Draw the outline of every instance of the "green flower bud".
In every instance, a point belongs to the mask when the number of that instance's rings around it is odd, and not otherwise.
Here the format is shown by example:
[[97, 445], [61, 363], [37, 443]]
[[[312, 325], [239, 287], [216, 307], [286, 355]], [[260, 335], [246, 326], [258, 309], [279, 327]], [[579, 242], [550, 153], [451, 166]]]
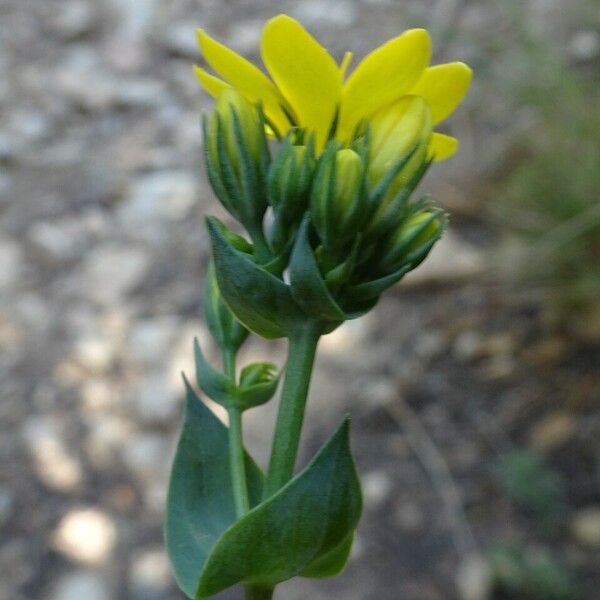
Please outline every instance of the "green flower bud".
[[213, 337], [221, 349], [227, 349], [236, 352], [249, 335], [248, 330], [238, 321], [224, 301], [219, 290], [214, 268], [211, 263], [205, 282], [203, 305], [205, 320]]
[[314, 147], [312, 140], [305, 146], [292, 144], [288, 138], [281, 145], [270, 166], [268, 176], [268, 191], [269, 201], [273, 209], [274, 221], [271, 233], [271, 243], [276, 251], [284, 248], [293, 236], [293, 230], [306, 210], [315, 166]]
[[350, 149], [339, 149], [331, 144], [321, 157], [311, 193], [310, 209], [312, 221], [325, 247], [334, 251], [342, 248], [359, 233], [367, 209], [367, 200], [365, 180], [366, 174], [363, 160], [359, 154]]
[[217, 196], [228, 211], [249, 229], [253, 229], [261, 222], [266, 208], [265, 177], [269, 160], [269, 156], [265, 135], [265, 126], [261, 115], [257, 108], [234, 89], [225, 89], [217, 98], [215, 109], [210, 118], [203, 121], [205, 144], [205, 158], [210, 182]]
[[441, 236], [445, 223], [443, 215], [437, 210], [427, 209], [421, 212], [415, 213], [404, 220], [383, 244], [382, 257], [379, 262], [379, 266], [382, 271], [394, 271], [409, 263], [412, 268], [416, 267], [427, 255], [433, 245]]

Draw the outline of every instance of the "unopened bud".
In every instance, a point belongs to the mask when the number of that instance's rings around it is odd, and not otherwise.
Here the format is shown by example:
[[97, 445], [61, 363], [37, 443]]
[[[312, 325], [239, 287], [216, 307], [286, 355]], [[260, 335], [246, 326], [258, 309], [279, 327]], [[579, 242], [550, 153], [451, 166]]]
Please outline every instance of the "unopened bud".
[[406, 264], [410, 264], [414, 268], [425, 258], [433, 245], [440, 238], [444, 224], [444, 219], [442, 214], [435, 210], [427, 209], [421, 212], [413, 214], [403, 221], [384, 243], [382, 257], [379, 263], [380, 268], [384, 270], [397, 270]]
[[265, 136], [264, 125], [261, 121], [257, 108], [232, 87], [221, 92], [217, 99], [214, 111], [208, 120], [204, 122], [205, 144], [205, 154], [209, 179], [215, 192], [227, 210], [248, 228], [249, 223], [253, 225], [261, 221], [266, 207], [264, 184], [266, 165], [269, 159]]
[[339, 249], [349, 240], [355, 237], [365, 216], [366, 206], [365, 168], [362, 157], [353, 150], [349, 149], [336, 150], [330, 147], [322, 156], [311, 194], [311, 213], [312, 221], [325, 247], [329, 249]]
[[315, 166], [314, 150], [311, 142], [306, 146], [293, 145], [289, 140], [285, 140], [281, 145], [270, 166], [268, 177], [268, 188], [269, 202], [273, 208], [274, 220], [271, 235], [271, 242], [275, 250], [281, 250], [293, 235], [292, 231], [306, 210]]
[[405, 96], [397, 102], [377, 112], [369, 123], [369, 145], [370, 149], [369, 182], [374, 187], [398, 164], [401, 159], [412, 151], [416, 150], [409, 160], [396, 175], [387, 190], [383, 203], [389, 202], [400, 188], [404, 184], [423, 162], [427, 156], [427, 144], [432, 132], [432, 123], [430, 110], [425, 101], [421, 97], [413, 96]]

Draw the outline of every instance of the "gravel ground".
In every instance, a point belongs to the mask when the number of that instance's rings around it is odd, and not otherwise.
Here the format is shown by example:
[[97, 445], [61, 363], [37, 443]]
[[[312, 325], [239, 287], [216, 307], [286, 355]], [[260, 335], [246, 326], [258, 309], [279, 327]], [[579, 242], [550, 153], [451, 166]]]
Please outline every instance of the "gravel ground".
[[[211, 104], [192, 78], [190, 65], [198, 59], [193, 28], [199, 25], [255, 60], [262, 21], [280, 11], [299, 17], [339, 58], [348, 47], [358, 56], [407, 27], [424, 26], [432, 30], [439, 60], [460, 59], [473, 65], [478, 75], [468, 101], [452, 121], [452, 131], [462, 139], [462, 154], [438, 169], [426, 186], [455, 216], [452, 229], [435, 254], [401, 288], [390, 293], [373, 313], [324, 338], [314, 378], [303, 456], [306, 461], [348, 410], [353, 414], [353, 443], [365, 490], [365, 511], [351, 563], [343, 576], [330, 581], [295, 581], [281, 587], [286, 599], [441, 600], [458, 598], [460, 585], [474, 595], [486, 572], [472, 553], [498, 540], [547, 544], [581, 575], [586, 599], [592, 600], [600, 581], [597, 562], [600, 499], [591, 479], [599, 445], [598, 378], [593, 367], [599, 350], [548, 333], [535, 310], [503, 301], [486, 273], [495, 233], [477, 221], [477, 182], [491, 175], [512, 136], [529, 122], [531, 115], [512, 106], [501, 87], [520, 72], [506, 6], [494, 2], [362, 0], [232, 1], [82, 0], [0, 0], [0, 535], [0, 600], [168, 600], [182, 597], [173, 584], [162, 545], [161, 526], [169, 464], [175, 447], [182, 405], [180, 371], [191, 372], [193, 336], [212, 348], [200, 311], [201, 282], [209, 253], [202, 217], [208, 213], [224, 216], [206, 184], [201, 162], [200, 112]], [[525, 442], [547, 454], [571, 480], [568, 498], [570, 529], [551, 539], [537, 533], [531, 518], [519, 512], [499, 490], [494, 475], [498, 454]], [[563, 2], [524, 2], [530, 25], [548, 32], [573, 62], [598, 52], [598, 42], [577, 9], [566, 11]], [[273, 403], [247, 415], [249, 449], [264, 463], [275, 410]], [[426, 443], [432, 440], [447, 460], [470, 526], [452, 508], [452, 487], [432, 474]], [[245, 349], [241, 360], [264, 358], [282, 364], [284, 346], [254, 341]], [[220, 595], [224, 599], [241, 597], [233, 591]]]

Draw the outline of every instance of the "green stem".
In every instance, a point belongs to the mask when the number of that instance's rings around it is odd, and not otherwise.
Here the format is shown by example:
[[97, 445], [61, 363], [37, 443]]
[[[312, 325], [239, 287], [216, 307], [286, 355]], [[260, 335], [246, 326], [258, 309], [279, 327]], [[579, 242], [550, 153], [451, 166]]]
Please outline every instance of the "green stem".
[[271, 600], [273, 597], [274, 588], [269, 587], [265, 587], [253, 586], [249, 585], [245, 587], [245, 594], [246, 600]]
[[251, 226], [253, 227], [248, 226], [247, 229], [253, 244], [254, 245], [255, 255], [261, 264], [266, 264], [272, 259], [272, 253], [267, 242], [261, 225]]
[[285, 378], [282, 392], [273, 441], [270, 462], [265, 482], [263, 498], [269, 497], [286, 484], [292, 478], [299, 444], [311, 374], [317, 346], [321, 333], [321, 325], [317, 322], [307, 321], [291, 333], [289, 340], [288, 355]]
[[[246, 479], [245, 462], [243, 443], [242, 424], [242, 414], [240, 409], [236, 407], [230, 407], [228, 410], [229, 422], [229, 449], [230, 469], [236, 514], [237, 518], [240, 518], [249, 511], [249, 504], [247, 483]], [[235, 380], [236, 373], [235, 364], [235, 352], [228, 349], [223, 351], [223, 359], [224, 371], [227, 376]]]

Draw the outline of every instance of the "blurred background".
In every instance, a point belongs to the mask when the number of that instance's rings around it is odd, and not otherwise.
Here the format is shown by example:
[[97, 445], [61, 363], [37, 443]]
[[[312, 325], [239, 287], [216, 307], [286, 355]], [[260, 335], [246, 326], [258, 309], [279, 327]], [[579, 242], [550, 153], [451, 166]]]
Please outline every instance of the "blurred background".
[[[192, 372], [192, 337], [216, 354], [201, 318], [201, 286], [209, 252], [202, 216], [224, 213], [208, 187], [202, 165], [199, 114], [212, 104], [192, 77], [191, 64], [199, 59], [193, 31], [197, 25], [255, 61], [263, 21], [283, 11], [300, 19], [338, 59], [350, 48], [357, 58], [408, 27], [427, 27], [433, 35], [436, 61], [463, 60], [475, 69], [474, 87], [447, 129], [462, 140], [459, 156], [431, 170], [423, 187], [451, 214], [451, 229], [426, 263], [382, 300], [376, 311], [322, 339], [301, 455], [303, 463], [327, 437], [346, 411], [353, 415], [353, 446], [364, 486], [365, 508], [351, 562], [343, 575], [330, 581], [296, 580], [280, 587], [285, 599], [406, 600], [594, 600], [600, 585], [600, 152], [600, 6], [596, 0], [170, 0], [0, 0], [0, 600], [173, 600], [183, 598], [174, 586], [163, 550], [161, 530], [169, 465], [174, 451], [182, 409], [180, 371]], [[260, 463], [266, 460], [276, 404], [248, 413], [246, 441]], [[251, 341], [241, 359], [284, 361], [284, 344]], [[238, 589], [220, 595], [223, 600], [241, 597]]]

